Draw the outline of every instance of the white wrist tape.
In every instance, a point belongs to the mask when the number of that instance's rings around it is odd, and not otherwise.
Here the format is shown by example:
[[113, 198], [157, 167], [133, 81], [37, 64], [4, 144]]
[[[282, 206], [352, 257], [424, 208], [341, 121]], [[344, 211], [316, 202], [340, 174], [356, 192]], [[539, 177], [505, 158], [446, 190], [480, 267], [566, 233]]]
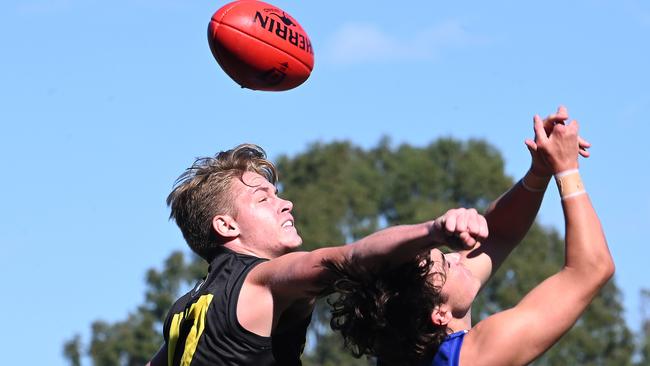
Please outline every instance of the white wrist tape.
[[580, 195], [586, 194], [586, 192], [578, 170], [579, 169], [571, 169], [555, 174], [555, 178], [561, 198], [566, 199]]

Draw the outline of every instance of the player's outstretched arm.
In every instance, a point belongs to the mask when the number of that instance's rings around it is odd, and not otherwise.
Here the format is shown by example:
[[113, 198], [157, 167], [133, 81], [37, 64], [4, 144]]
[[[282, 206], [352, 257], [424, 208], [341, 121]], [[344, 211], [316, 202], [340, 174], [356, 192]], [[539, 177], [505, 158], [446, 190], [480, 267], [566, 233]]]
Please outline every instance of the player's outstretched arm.
[[[271, 287], [274, 292], [281, 296], [292, 298], [309, 297], [321, 292], [327, 281], [328, 272], [322, 265], [324, 260], [341, 263], [347, 261], [359, 263], [365, 266], [371, 266], [387, 264], [398, 264], [410, 259], [425, 250], [446, 244], [469, 249], [488, 236], [487, 224], [475, 210], [453, 209], [433, 221], [418, 224], [393, 226], [379, 231], [348, 245], [323, 248], [308, 252], [291, 253], [258, 265], [250, 274], [251, 282]], [[472, 227], [460, 226], [462, 222], [469, 221], [483, 222]]]
[[549, 165], [553, 167], [561, 194], [566, 228], [566, 255], [564, 267], [556, 274], [544, 281], [523, 298], [519, 304], [513, 308], [492, 316], [477, 324], [466, 336], [461, 352], [461, 365], [526, 365], [553, 345], [565, 332], [569, 330], [601, 288], [613, 276], [614, 266], [601, 225], [587, 194], [583, 190], [577, 169], [577, 136], [578, 124], [574, 121], [566, 126], [558, 124], [548, 138], [544, 135], [543, 125], [539, 119], [536, 123], [536, 140], [534, 148], [542, 152]]
[[[477, 216], [477, 212], [463, 209], [451, 210], [433, 221], [419, 224], [394, 226], [377, 232], [349, 245], [323, 248], [308, 252], [290, 253], [260, 264], [251, 270], [242, 287], [237, 308], [237, 318], [244, 328], [259, 335], [268, 336], [274, 330], [278, 320], [290, 308], [294, 317], [305, 317], [310, 312], [314, 300], [330, 283], [332, 274], [322, 265], [324, 261], [336, 263], [352, 262], [364, 266], [399, 263], [412, 258], [423, 251], [441, 245], [446, 242], [463, 247], [471, 247], [487, 236], [487, 225], [479, 225], [470, 230], [458, 231], [458, 222]], [[248, 307], [244, 304], [256, 304]]]
[[[516, 246], [520, 243], [531, 227], [537, 214], [547, 187], [553, 172], [541, 155], [541, 152], [533, 149], [534, 141], [526, 139], [526, 144], [531, 154], [531, 165], [526, 175], [511, 188], [490, 204], [485, 214], [489, 229], [490, 235], [481, 245], [470, 251], [462, 252], [465, 266], [471, 270], [473, 274], [485, 284]], [[568, 118], [568, 111], [564, 106], [560, 106], [555, 113], [543, 120], [544, 132], [548, 135], [556, 124], [563, 124]], [[579, 154], [585, 157], [589, 156], [587, 149], [591, 146], [587, 141], [579, 138]], [[538, 120], [539, 116], [535, 116], [533, 120]]]

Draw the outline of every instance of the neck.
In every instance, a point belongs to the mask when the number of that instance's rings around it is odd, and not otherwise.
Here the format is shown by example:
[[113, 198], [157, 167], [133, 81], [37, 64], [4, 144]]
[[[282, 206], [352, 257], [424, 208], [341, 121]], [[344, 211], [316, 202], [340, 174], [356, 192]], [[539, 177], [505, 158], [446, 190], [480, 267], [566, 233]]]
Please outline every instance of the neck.
[[469, 309], [462, 318], [452, 318], [448, 324], [447, 325], [448, 329], [449, 329], [453, 332], [457, 332], [463, 330], [469, 330], [471, 327], [471, 309]]
[[223, 245], [227, 248], [237, 253], [253, 256], [260, 258], [272, 259], [276, 256], [271, 255], [271, 254], [261, 250], [260, 249], [245, 245], [243, 243], [233, 240]]

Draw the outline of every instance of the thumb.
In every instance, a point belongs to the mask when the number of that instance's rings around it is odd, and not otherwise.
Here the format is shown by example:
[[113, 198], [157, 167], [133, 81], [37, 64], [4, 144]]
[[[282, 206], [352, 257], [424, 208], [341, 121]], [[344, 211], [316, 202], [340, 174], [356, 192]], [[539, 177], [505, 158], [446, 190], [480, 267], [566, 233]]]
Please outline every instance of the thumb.
[[527, 139], [524, 141], [526, 146], [532, 155], [533, 154], [537, 152], [537, 145], [534, 141], [530, 139]]

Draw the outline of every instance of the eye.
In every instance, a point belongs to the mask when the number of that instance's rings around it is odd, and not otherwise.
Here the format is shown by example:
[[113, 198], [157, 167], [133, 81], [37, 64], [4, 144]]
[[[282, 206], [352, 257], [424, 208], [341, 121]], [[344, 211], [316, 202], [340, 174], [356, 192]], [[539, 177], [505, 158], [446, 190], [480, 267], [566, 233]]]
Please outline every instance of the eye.
[[262, 202], [264, 202], [268, 200], [268, 197], [264, 197], [259, 200], [260, 204]]

